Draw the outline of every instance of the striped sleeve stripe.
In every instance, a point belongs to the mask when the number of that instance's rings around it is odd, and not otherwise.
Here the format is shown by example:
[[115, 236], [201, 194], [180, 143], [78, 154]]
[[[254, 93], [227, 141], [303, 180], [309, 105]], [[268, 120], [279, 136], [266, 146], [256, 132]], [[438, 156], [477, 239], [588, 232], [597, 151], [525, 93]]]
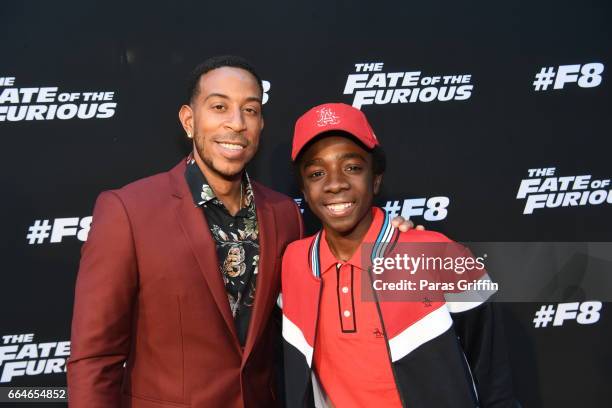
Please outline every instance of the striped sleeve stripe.
[[452, 320], [448, 311], [445, 307], [440, 307], [413, 324], [397, 335], [389, 340], [389, 346], [391, 354], [391, 361], [395, 362], [401, 359], [422, 345], [446, 332], [452, 325]]
[[320, 269], [319, 256], [319, 244], [321, 233], [320, 231], [315, 237], [309, 250], [310, 252], [310, 261], [312, 272], [314, 277], [320, 277], [320, 272], [319, 267]]
[[307, 341], [303, 333], [298, 326], [293, 323], [285, 314], [283, 314], [282, 335], [285, 341], [286, 341], [297, 349], [301, 353], [303, 354], [309, 367], [311, 367], [313, 354], [313, 348]]
[[[494, 290], [486, 290], [469, 290], [457, 293], [446, 293], [445, 296], [447, 308], [452, 313], [461, 313], [476, 308], [488, 300], [488, 298], [497, 292]], [[478, 280], [490, 284], [492, 281], [489, 275], [485, 274]]]
[[384, 257], [387, 247], [393, 235], [394, 229], [389, 219], [389, 215], [385, 215], [384, 218], [383, 224], [377, 238], [372, 251], [372, 259]]

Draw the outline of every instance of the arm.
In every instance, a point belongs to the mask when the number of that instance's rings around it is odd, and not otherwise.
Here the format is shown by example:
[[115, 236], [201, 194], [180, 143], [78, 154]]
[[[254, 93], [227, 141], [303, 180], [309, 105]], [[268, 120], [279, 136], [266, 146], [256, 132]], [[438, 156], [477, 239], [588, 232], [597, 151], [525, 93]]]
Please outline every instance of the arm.
[[[495, 301], [495, 289], [475, 290], [471, 289], [466, 291], [445, 294], [449, 310], [454, 323], [454, 327], [473, 377], [481, 408], [513, 408], [518, 406], [514, 393], [510, 365], [504, 333], [502, 310], [499, 303]], [[462, 273], [443, 277], [448, 281], [457, 284], [457, 279], [491, 281], [486, 269], [478, 266], [474, 262], [474, 267], [468, 268]], [[444, 249], [444, 256], [456, 259], [476, 259], [470, 248], [462, 244], [449, 240]]]
[[518, 406], [514, 393], [511, 376], [511, 372], [503, 329], [501, 310], [499, 304], [491, 302], [486, 302], [476, 307], [459, 313], [451, 313], [454, 322], [455, 328], [471, 370], [478, 394], [481, 408], [509, 408]]
[[83, 246], [76, 286], [71, 338], [71, 353], [67, 371], [70, 408], [120, 407], [121, 398], [121, 386], [125, 369], [124, 364], [129, 354], [133, 307], [137, 291], [137, 265], [131, 227], [126, 211], [119, 197], [114, 192], [104, 192], [99, 196], [94, 209], [92, 227], [87, 241]]

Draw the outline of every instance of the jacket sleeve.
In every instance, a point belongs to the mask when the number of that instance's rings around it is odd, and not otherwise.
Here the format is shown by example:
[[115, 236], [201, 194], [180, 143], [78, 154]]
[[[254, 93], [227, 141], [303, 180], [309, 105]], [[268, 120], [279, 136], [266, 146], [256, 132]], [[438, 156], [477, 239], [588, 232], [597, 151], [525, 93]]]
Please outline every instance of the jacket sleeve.
[[133, 308], [137, 290], [137, 264], [131, 225], [125, 208], [117, 193], [105, 192], [98, 197], [94, 210], [92, 225], [87, 242], [83, 245], [79, 270], [76, 285], [71, 337], [71, 355], [68, 361], [67, 376], [70, 408], [117, 407], [121, 405], [121, 386], [125, 369], [124, 365], [129, 355]]
[[499, 304], [491, 302], [486, 302], [476, 307], [459, 313], [452, 313], [455, 329], [463, 349], [473, 377], [481, 408], [513, 408], [519, 406], [515, 398], [512, 382], [511, 372], [503, 329], [501, 309]]

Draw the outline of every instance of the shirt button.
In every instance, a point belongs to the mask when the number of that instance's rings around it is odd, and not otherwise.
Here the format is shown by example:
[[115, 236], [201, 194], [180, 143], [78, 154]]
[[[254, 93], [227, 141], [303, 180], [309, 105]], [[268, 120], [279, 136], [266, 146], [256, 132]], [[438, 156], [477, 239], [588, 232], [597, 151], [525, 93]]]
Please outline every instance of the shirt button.
[[349, 288], [345, 286], [343, 287], [342, 288], [342, 292], [346, 294], [347, 293], [349, 292]]
[[350, 311], [346, 310], [345, 310], [343, 314], [345, 318], [346, 316], [347, 318], [351, 316], [351, 315]]

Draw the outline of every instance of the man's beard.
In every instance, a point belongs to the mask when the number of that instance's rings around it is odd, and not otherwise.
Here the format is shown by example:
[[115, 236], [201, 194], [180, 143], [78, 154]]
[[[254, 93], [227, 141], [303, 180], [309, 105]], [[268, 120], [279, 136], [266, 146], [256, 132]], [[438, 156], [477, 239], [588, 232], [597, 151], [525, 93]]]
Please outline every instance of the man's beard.
[[235, 171], [231, 171], [219, 168], [219, 166], [216, 166], [213, 161], [209, 156], [205, 154], [205, 149], [197, 143], [195, 143], [195, 147], [199, 156], [209, 170], [227, 180], [234, 180], [240, 178], [248, 162], [241, 168]]

